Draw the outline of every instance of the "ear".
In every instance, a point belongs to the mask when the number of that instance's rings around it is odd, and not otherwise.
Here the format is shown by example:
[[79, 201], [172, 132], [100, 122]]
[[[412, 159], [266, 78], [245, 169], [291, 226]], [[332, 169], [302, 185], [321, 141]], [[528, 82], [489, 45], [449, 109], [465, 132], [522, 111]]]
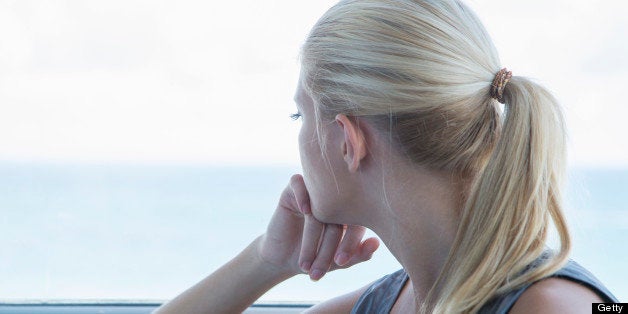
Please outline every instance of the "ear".
[[343, 131], [344, 138], [341, 145], [342, 152], [345, 162], [347, 162], [349, 171], [352, 172], [356, 172], [359, 167], [361, 161], [366, 155], [366, 145], [364, 135], [361, 129], [344, 114], [337, 114], [335, 119]]

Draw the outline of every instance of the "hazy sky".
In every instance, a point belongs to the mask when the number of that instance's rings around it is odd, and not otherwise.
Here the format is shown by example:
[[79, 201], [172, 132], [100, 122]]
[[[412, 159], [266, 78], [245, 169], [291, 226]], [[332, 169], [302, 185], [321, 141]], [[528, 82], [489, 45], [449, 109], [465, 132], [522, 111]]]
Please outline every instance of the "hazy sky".
[[[297, 137], [300, 123], [287, 117], [296, 111], [292, 99], [298, 75], [297, 53], [301, 43], [316, 19], [336, 1], [79, 1], [0, 1], [0, 160], [18, 161], [163, 162], [192, 162], [218, 164], [299, 164]], [[534, 77], [551, 89], [564, 106], [570, 133], [570, 165], [628, 166], [628, 122], [628, 102], [623, 95], [628, 87], [628, 1], [538, 0], [520, 1], [476, 0], [468, 2], [484, 22], [497, 46], [503, 64], [516, 74]]]

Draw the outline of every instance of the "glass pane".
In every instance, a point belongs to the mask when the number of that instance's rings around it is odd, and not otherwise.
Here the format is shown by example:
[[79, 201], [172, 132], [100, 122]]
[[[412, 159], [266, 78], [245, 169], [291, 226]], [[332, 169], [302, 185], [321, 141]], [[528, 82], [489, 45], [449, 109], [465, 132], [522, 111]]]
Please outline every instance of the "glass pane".
[[[181, 3], [133, 0], [129, 1], [0, 1], [0, 248], [0, 298], [5, 300], [82, 299], [164, 300], [171, 298], [230, 260], [266, 228], [279, 196], [293, 173], [301, 173], [297, 140], [300, 124], [288, 118], [296, 109], [292, 100], [299, 72], [297, 53], [312, 24], [336, 1], [201, 1]], [[506, 3], [498, 0], [479, 0], [471, 2], [493, 37], [505, 66], [515, 69], [515, 74], [541, 78], [563, 103], [570, 133], [570, 179], [565, 202], [574, 240], [573, 258], [593, 272], [621, 299], [628, 299], [625, 244], [628, 240], [628, 148], [623, 134], [628, 134], [624, 90], [628, 82], [627, 45], [625, 40], [626, 4], [617, 0], [602, 7], [592, 2], [571, 3], [567, 6], [537, 2]], [[302, 275], [283, 283], [261, 298], [266, 301], [318, 301], [351, 291], [401, 267], [383, 245], [372, 260], [343, 271], [332, 272], [315, 284]]]
[[[291, 167], [254, 167], [158, 166], [49, 164], [43, 165], [3, 164], [0, 170], [0, 199], [6, 211], [2, 224], [5, 236], [0, 239], [0, 244], [9, 250], [3, 250], [0, 288], [5, 298], [62, 299], [165, 299], [199, 280], [229, 260], [264, 231], [277, 203], [279, 194], [286, 185], [290, 176], [299, 169]], [[347, 285], [337, 286], [339, 279], [313, 283], [304, 277], [284, 284], [267, 297], [272, 300], [318, 300], [374, 280], [369, 274], [382, 273], [385, 269], [396, 270], [389, 257], [384, 257], [352, 273], [361, 273], [363, 278], [356, 283], [349, 274], [329, 274], [330, 278], [343, 278]]]

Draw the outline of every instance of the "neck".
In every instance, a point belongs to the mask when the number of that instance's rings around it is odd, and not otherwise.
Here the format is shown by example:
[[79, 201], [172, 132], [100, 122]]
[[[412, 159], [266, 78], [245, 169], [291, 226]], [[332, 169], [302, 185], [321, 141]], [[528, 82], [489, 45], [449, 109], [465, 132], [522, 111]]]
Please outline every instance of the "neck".
[[458, 221], [458, 212], [462, 206], [460, 185], [450, 176], [418, 169], [414, 167], [400, 167], [387, 170], [383, 177], [385, 189], [380, 189], [386, 196], [379, 198], [385, 200], [381, 205], [376, 218], [370, 228], [379, 236], [409, 275], [414, 296], [415, 310], [434, 285], [447, 258], [456, 233]]

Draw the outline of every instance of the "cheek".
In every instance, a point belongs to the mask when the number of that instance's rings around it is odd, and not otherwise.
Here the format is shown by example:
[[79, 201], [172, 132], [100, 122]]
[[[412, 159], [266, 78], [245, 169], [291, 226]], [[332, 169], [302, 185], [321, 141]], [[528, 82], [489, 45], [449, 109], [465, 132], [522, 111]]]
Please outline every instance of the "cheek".
[[312, 180], [311, 176], [317, 172], [316, 168], [317, 166], [318, 153], [317, 146], [317, 141], [313, 141], [311, 133], [303, 127], [299, 135], [299, 150], [303, 172], [306, 182]]
[[306, 131], [304, 127], [302, 126], [299, 133], [298, 139], [298, 143], [300, 159], [302, 167], [304, 174], [309, 170], [308, 159], [308, 153], [309, 155], [308, 148], [305, 146], [307, 145], [306, 136]]
[[308, 129], [303, 125], [299, 134], [299, 150], [303, 174], [305, 185], [309, 195], [313, 212], [317, 212], [317, 210], [320, 206], [320, 200], [325, 198], [321, 193], [321, 188], [324, 182], [321, 182], [324, 169], [321, 168], [323, 162], [321, 156], [317, 138], [315, 133]]

